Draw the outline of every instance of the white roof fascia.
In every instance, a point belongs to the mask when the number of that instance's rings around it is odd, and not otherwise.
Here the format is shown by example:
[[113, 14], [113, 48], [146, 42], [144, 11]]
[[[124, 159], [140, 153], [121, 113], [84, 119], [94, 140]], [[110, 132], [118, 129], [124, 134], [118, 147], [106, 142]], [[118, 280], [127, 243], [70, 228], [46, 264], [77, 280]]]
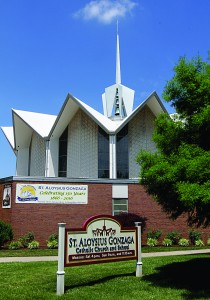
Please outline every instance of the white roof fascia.
[[69, 99], [70, 95], [68, 93], [66, 97], [66, 98], [57, 117], [51, 130], [49, 133], [49, 138], [53, 137], [54, 138], [59, 138], [69, 123], [70, 121], [76, 113], [78, 109], [78, 106], [71, 106], [71, 108], [69, 108]]
[[116, 130], [116, 134], [117, 133], [132, 119], [133, 119], [136, 114], [141, 110], [142, 110], [145, 105], [147, 105], [154, 114], [156, 116], [161, 113], [167, 113], [167, 111], [159, 97], [156, 92], [157, 91], [153, 91], [148, 97], [148, 98], [141, 103], [130, 115], [126, 117]]
[[80, 100], [78, 99], [76, 99], [80, 105], [81, 109], [87, 113], [94, 121], [108, 133], [114, 133], [118, 126], [119, 126], [119, 122], [122, 123], [122, 119], [117, 122], [110, 119], [97, 111]]
[[14, 137], [14, 146], [15, 150], [18, 150], [20, 148], [28, 148], [31, 140], [31, 136], [33, 131], [33, 129], [29, 126], [13, 111], [12, 112], [13, 125]]
[[14, 149], [29, 147], [29, 146], [31, 139], [32, 132], [35, 131], [41, 138], [46, 139], [48, 135], [49, 131], [49, 130], [54, 122], [55, 118], [55, 116], [37, 113], [17, 110], [12, 109], [13, 126], [14, 136]]
[[89, 117], [109, 134], [115, 134], [118, 132], [147, 104], [156, 117], [160, 112], [167, 112], [156, 92], [155, 91], [142, 103], [128, 116], [124, 119], [120, 120], [114, 120], [114, 121], [103, 115], [91, 107], [72, 95], [68, 94], [59, 114], [49, 134], [49, 138], [50, 137], [58, 138], [75, 115], [79, 108], [83, 110]]
[[56, 116], [54, 115], [45, 114], [32, 112], [19, 110], [12, 109], [12, 112], [15, 114], [28, 126], [43, 138], [49, 137], [48, 136], [50, 131], [56, 119]]
[[[116, 129], [119, 125], [119, 122], [116, 122], [111, 120], [100, 113], [77, 98], [70, 94], [68, 94], [59, 114], [56, 120], [52, 129], [49, 134], [49, 137], [58, 138], [69, 123], [76, 113], [79, 108], [83, 110], [86, 114], [102, 128], [108, 133], [114, 133]], [[121, 119], [120, 124], [122, 121]]]
[[14, 144], [15, 146], [14, 141], [14, 134], [13, 127], [11, 126], [9, 127], [1, 127], [1, 129], [4, 134], [10, 145], [14, 152]]

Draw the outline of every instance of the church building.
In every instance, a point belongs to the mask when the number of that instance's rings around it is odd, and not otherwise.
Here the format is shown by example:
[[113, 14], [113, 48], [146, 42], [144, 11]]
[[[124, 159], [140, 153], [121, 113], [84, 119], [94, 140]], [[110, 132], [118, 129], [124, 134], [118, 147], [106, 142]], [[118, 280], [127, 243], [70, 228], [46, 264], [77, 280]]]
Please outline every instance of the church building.
[[152, 140], [155, 118], [166, 110], [156, 92], [152, 92], [137, 108], [133, 109], [134, 91], [121, 83], [119, 36], [117, 32], [116, 53], [116, 81], [113, 85], [106, 88], [102, 96], [103, 110], [103, 115], [73, 95], [68, 94], [57, 116], [13, 109], [12, 111], [13, 127], [2, 127], [3, 132], [11, 146], [16, 156], [16, 175], [0, 179], [0, 195], [2, 202], [0, 209], [0, 219], [11, 223], [15, 234], [16, 238], [29, 232], [34, 232], [35, 238], [43, 244], [50, 234], [57, 231], [57, 224], [61, 222], [67, 223], [67, 226], [73, 228], [82, 226], [83, 221], [94, 215], [116, 215], [122, 212], [132, 213], [145, 218], [147, 229], [155, 228], [167, 232], [175, 229], [187, 232], [185, 217], [173, 222], [167, 216], [139, 184], [139, 175], [140, 167], [136, 162], [137, 155], [141, 149], [156, 151], [155, 144]]
[[33, 176], [79, 178], [89, 178], [98, 179], [102, 178], [113, 179], [137, 179], [139, 175], [139, 166], [136, 162], [135, 159], [140, 149], [145, 149], [155, 151], [155, 145], [151, 138], [154, 126], [154, 120], [159, 113], [167, 112], [155, 91], [142, 103], [135, 110], [133, 109], [134, 95], [133, 90], [121, 84], [119, 37], [117, 33], [116, 68], [116, 83], [109, 87], [105, 88], [105, 92], [102, 96], [103, 110], [103, 114], [98, 112], [83, 102], [72, 95], [68, 94], [58, 116], [30, 112], [17, 110], [12, 110], [13, 127], [1, 127], [12, 148], [17, 158], [17, 165], [16, 176]]

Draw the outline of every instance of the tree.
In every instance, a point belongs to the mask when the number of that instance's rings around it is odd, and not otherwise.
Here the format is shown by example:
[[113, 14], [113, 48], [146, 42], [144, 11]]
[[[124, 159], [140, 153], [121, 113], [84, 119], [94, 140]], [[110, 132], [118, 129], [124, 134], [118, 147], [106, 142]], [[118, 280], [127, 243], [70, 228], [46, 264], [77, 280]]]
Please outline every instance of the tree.
[[166, 85], [163, 94], [163, 98], [173, 106], [177, 113], [177, 118], [173, 119], [167, 114], [162, 114], [155, 120], [155, 130], [153, 136], [157, 149], [155, 153], [145, 151], [141, 151], [137, 157], [137, 161], [140, 165], [140, 182], [146, 189], [162, 207], [173, 220], [182, 214], [186, 214], [189, 225], [206, 226], [210, 225], [210, 65], [208, 61], [204, 61], [199, 57], [189, 60], [185, 57], [180, 58], [179, 62], [174, 68], [174, 76]]

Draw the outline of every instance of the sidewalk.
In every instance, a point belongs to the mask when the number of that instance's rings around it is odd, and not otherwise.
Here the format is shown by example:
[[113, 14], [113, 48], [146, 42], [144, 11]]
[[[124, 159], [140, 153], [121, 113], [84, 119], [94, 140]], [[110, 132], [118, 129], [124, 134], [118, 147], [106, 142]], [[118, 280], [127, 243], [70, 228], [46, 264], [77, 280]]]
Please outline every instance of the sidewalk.
[[[176, 251], [162, 252], [142, 253], [142, 258], [149, 257], [171, 256], [182, 255], [188, 255], [201, 254], [210, 253], [210, 249], [200, 249], [198, 250], [192, 250]], [[51, 261], [57, 261], [59, 257], [55, 256], [38, 256], [36, 257], [0, 257], [0, 263], [17, 262], [32, 262]]]

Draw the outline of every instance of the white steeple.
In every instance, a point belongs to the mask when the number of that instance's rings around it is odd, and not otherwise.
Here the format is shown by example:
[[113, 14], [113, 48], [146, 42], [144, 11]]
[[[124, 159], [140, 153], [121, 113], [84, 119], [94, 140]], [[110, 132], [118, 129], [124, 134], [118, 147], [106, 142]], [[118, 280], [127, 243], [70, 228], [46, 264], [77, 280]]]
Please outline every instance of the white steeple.
[[119, 41], [118, 26], [118, 20], [117, 23], [117, 39], [116, 54], [116, 84], [121, 84], [121, 78], [120, 63], [120, 56]]
[[116, 83], [113, 85], [107, 88], [105, 88], [105, 92], [102, 96], [103, 107], [104, 111], [104, 115], [114, 120], [117, 119], [122, 119], [127, 116], [131, 114], [133, 109], [134, 93], [134, 91], [126, 87], [121, 84], [121, 80], [120, 59], [119, 34], [118, 31], [118, 20], [117, 23], [117, 33], [116, 54]]

